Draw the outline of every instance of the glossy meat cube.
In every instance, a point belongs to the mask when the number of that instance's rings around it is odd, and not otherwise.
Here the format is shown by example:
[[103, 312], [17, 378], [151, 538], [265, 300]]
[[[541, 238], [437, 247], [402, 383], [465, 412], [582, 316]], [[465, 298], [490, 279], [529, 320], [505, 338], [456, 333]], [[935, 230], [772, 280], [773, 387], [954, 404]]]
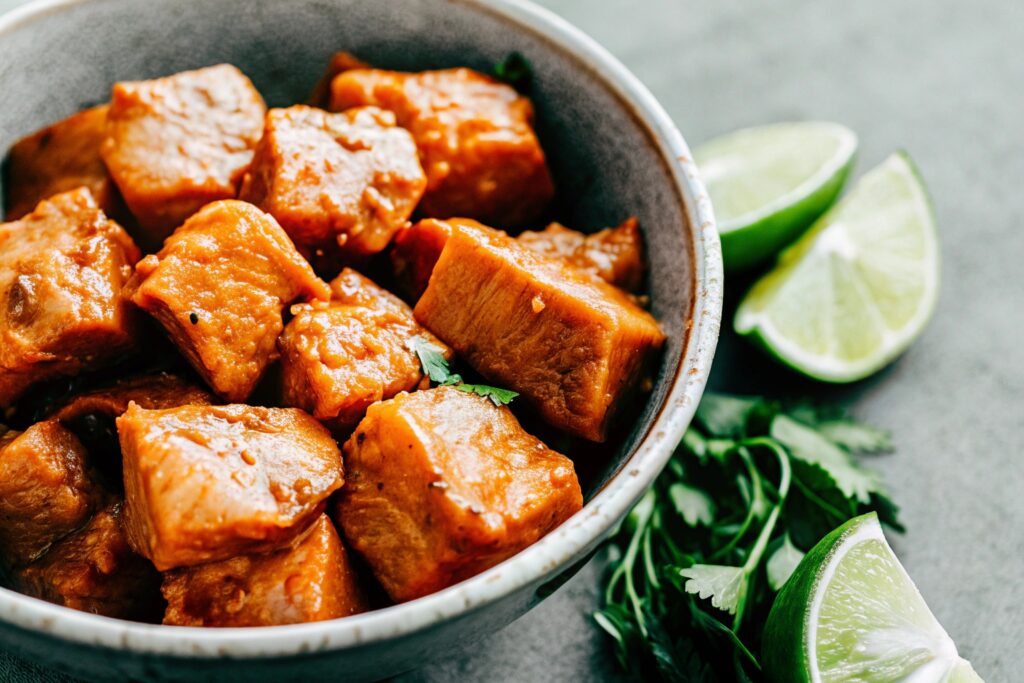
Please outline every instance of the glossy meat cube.
[[102, 156], [125, 201], [147, 236], [147, 247], [158, 247], [164, 238], [187, 218], [209, 202], [235, 197], [243, 176], [252, 159], [254, 148], [262, 134], [265, 105], [260, 95], [246, 76], [233, 66], [223, 64], [152, 80], [116, 83], [114, 87], [107, 119], [107, 137], [101, 148]]
[[332, 83], [331, 109], [338, 111], [367, 104], [394, 111], [399, 124], [410, 131], [416, 141], [428, 185], [419, 209], [425, 215], [442, 218], [465, 216], [508, 228], [539, 216], [555, 193], [543, 152], [532, 127], [534, 107], [511, 87], [470, 69], [461, 68], [417, 73], [406, 73], [369, 69], [345, 70]]
[[57, 422], [50, 420], [33, 425], [23, 432], [10, 431], [0, 436], [0, 564], [19, 566], [36, 559], [53, 543], [84, 525], [103, 494], [93, 483], [87, 471], [85, 448], [75, 436]]
[[347, 478], [335, 515], [351, 547], [363, 555], [388, 594], [397, 601], [409, 600], [440, 590], [493, 566], [538, 540], [582, 508], [582, 497], [572, 462], [523, 430], [511, 412], [481, 397], [448, 386], [407, 394], [371, 406], [345, 447]]
[[125, 525], [131, 547], [151, 560], [160, 571], [230, 558], [241, 554], [266, 552], [288, 544], [323, 512], [326, 498], [342, 485], [342, 463], [338, 446], [324, 427], [300, 410], [239, 405], [215, 406], [184, 406], [162, 410], [145, 410], [133, 404], [117, 421], [124, 466], [126, 498]]
[[427, 288], [415, 308], [416, 319], [454, 349], [458, 354], [495, 385], [518, 391], [551, 425], [590, 440], [603, 441], [616, 408], [642, 380], [665, 338], [653, 316], [637, 306], [625, 293], [568, 265], [564, 261], [535, 253], [499, 231], [462, 224], [455, 227], [435, 267]]
[[149, 561], [133, 552], [126, 541], [121, 525], [121, 511], [119, 503], [110, 505], [99, 511], [84, 528], [57, 543], [40, 559], [16, 573], [15, 581], [21, 591], [31, 596], [74, 609], [110, 617], [149, 622], [158, 621], [164, 604], [160, 592], [160, 575]]
[[369, 68], [369, 65], [348, 52], [340, 51], [333, 54], [322, 76], [315, 85], [306, 103], [311, 106], [325, 109], [329, 107], [331, 95], [331, 85], [335, 77], [345, 71], [352, 69], [362, 69]]
[[52, 417], [63, 422], [72, 422], [88, 415], [116, 418], [126, 411], [131, 401], [146, 409], [160, 409], [188, 405], [210, 405], [216, 402], [211, 394], [186, 379], [164, 372], [142, 375], [120, 379], [112, 385], [77, 395], [56, 411]]
[[340, 538], [329, 518], [322, 514], [308, 532], [292, 545], [265, 554], [241, 556], [218, 562], [170, 571], [165, 575], [162, 590], [168, 604], [163, 622], [172, 625], [212, 627], [250, 627], [303, 623], [344, 617], [368, 610], [368, 605]]
[[612, 285], [629, 292], [638, 292], [642, 286], [645, 269], [643, 239], [635, 218], [629, 218], [618, 226], [604, 229], [592, 234], [585, 234], [568, 228], [558, 223], [552, 223], [541, 232], [525, 231], [516, 236], [517, 241], [536, 252], [560, 258], [579, 269], [593, 274]]
[[121, 297], [121, 289], [140, 255], [131, 238], [99, 209], [89, 191], [83, 188], [49, 198], [22, 220], [0, 224], [0, 407], [8, 406], [33, 383], [57, 376], [78, 374], [81, 370], [94, 368], [126, 352], [133, 345], [138, 330], [134, 313]]
[[359, 422], [370, 404], [416, 388], [424, 382], [420, 361], [412, 346], [413, 338], [420, 337], [451, 357], [450, 350], [414, 320], [411, 307], [355, 271], [346, 268], [332, 284], [332, 302], [293, 306], [294, 317], [278, 340], [282, 355], [283, 403], [306, 410], [340, 433], [347, 433]]
[[[543, 232], [524, 231], [515, 238], [519, 243], [535, 252], [562, 259], [577, 269], [596, 276], [626, 291], [637, 292], [642, 285], [645, 268], [643, 253], [643, 240], [635, 218], [630, 218], [617, 227], [609, 228], [588, 235], [552, 222]], [[434, 267], [454, 226], [485, 227], [470, 219], [451, 218], [446, 220], [424, 219], [401, 231], [396, 235], [390, 256], [395, 278], [403, 294], [413, 301], [417, 300], [425, 290]]]
[[393, 113], [369, 107], [336, 114], [300, 105], [284, 109], [272, 109], [267, 115], [265, 133], [258, 146], [253, 164], [242, 188], [241, 197], [275, 216], [296, 244], [307, 253], [339, 249], [343, 254], [367, 255], [382, 251], [389, 243], [395, 232], [405, 224], [423, 193], [426, 180], [417, 158], [416, 146], [408, 132], [396, 126]]
[[118, 217], [123, 210], [120, 198], [100, 155], [100, 148], [105, 136], [107, 105], [101, 105], [80, 112], [40, 130], [11, 146], [6, 186], [7, 220], [14, 220], [31, 212], [39, 202], [56, 194], [84, 187], [90, 190], [102, 210], [109, 215]]
[[125, 291], [131, 301], [157, 318], [186, 357], [218, 395], [228, 401], [245, 401], [269, 364], [277, 357], [276, 340], [283, 327], [282, 314], [288, 304], [300, 297], [329, 299], [328, 285], [319, 280], [274, 219], [248, 203], [232, 200], [210, 204], [193, 216], [169, 238], [161, 251], [140, 261]]

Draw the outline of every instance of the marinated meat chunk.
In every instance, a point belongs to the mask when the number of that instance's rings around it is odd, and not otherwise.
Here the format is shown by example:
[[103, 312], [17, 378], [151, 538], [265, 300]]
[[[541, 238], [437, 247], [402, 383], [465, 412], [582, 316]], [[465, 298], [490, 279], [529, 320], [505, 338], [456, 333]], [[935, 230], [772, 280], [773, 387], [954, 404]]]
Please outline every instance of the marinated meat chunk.
[[406, 304], [355, 271], [346, 268], [331, 284], [333, 295], [331, 304], [317, 303], [293, 306], [295, 316], [279, 339], [282, 356], [283, 403], [306, 410], [338, 432], [347, 433], [362, 419], [367, 407], [373, 403], [419, 387], [424, 380], [419, 360], [411, 344], [414, 338], [420, 337], [451, 355], [450, 350], [415, 321], [411, 310]]
[[[622, 289], [635, 293], [641, 288], [645, 269], [643, 255], [643, 240], [635, 218], [630, 218], [617, 227], [605, 229], [590, 235], [569, 229], [555, 222], [541, 232], [525, 231], [516, 237], [520, 243], [535, 252], [562, 259], [578, 269], [596, 276]], [[484, 227], [478, 222], [467, 219], [452, 218], [446, 220], [424, 219], [396, 234], [390, 256], [396, 280], [403, 293], [413, 302], [421, 296], [454, 225], [466, 225], [470, 227]]]
[[395, 112], [399, 124], [411, 131], [419, 149], [421, 163], [427, 175], [427, 189], [419, 208], [425, 215], [442, 218], [464, 216], [507, 227], [528, 221], [539, 215], [551, 200], [554, 190], [542, 150], [532, 127], [533, 109], [530, 100], [517, 94], [513, 88], [472, 70], [460, 69], [406, 73], [369, 69], [345, 70], [332, 83], [331, 109], [338, 111], [371, 104]]
[[495, 565], [543, 537], [582, 507], [582, 495], [571, 461], [524, 431], [507, 407], [497, 407], [487, 399], [448, 386], [399, 396], [372, 406], [345, 447], [347, 480], [335, 512], [350, 546], [362, 554], [389, 595], [396, 601], [410, 600], [444, 588]]
[[14, 220], [31, 212], [39, 202], [56, 194], [84, 187], [92, 192], [103, 212], [116, 217], [122, 212], [121, 201], [100, 155], [100, 146], [105, 137], [107, 106], [103, 105], [82, 111], [40, 130], [16, 143], [10, 150], [8, 175], [5, 186], [7, 203], [6, 220]]
[[98, 415], [115, 419], [126, 411], [131, 401], [146, 409], [160, 409], [188, 405], [210, 405], [216, 402], [214, 397], [205, 390], [182, 378], [165, 372], [155, 374], [134, 376], [122, 379], [110, 386], [77, 395], [53, 414], [52, 418], [65, 422], [72, 422], [89, 415]]
[[417, 159], [416, 145], [407, 131], [396, 126], [394, 113], [370, 107], [334, 114], [300, 105], [284, 109], [273, 109], [267, 114], [264, 134], [242, 188], [241, 197], [275, 216], [296, 244], [308, 254], [319, 251], [340, 250], [342, 254], [369, 255], [385, 249], [395, 232], [405, 224], [423, 193], [427, 181]]
[[45, 421], [32, 426], [23, 432], [10, 431], [0, 437], [0, 563], [19, 567], [37, 558], [53, 543], [84, 525], [96, 507], [102, 494], [88, 477], [85, 448], [73, 434], [55, 421]]
[[452, 231], [452, 226], [462, 224], [477, 226], [481, 225], [474, 220], [455, 218], [444, 220], [428, 218], [419, 221], [398, 233], [395, 237], [393, 246], [389, 254], [395, 279], [399, 289], [411, 302], [415, 302], [425, 290], [431, 274]]
[[26, 594], [63, 606], [109, 617], [152, 622], [159, 621], [163, 605], [160, 589], [161, 576], [147, 560], [133, 552], [128, 545], [120, 523], [121, 511], [118, 502], [101, 509], [83, 529], [57, 543], [40, 559], [16, 573], [15, 581]]
[[162, 250], [139, 261], [135, 275], [124, 290], [131, 301], [157, 318], [186, 357], [218, 395], [228, 401], [245, 401], [269, 364], [277, 358], [276, 341], [283, 327], [282, 314], [288, 304], [300, 297], [329, 299], [328, 285], [319, 280], [274, 219], [253, 206], [233, 199], [210, 204], [194, 215], [167, 240]]
[[645, 266], [642, 234], [635, 218], [629, 218], [618, 226], [605, 229], [589, 235], [570, 229], [558, 223], [553, 223], [541, 232], [524, 231], [515, 238], [525, 246], [536, 252], [563, 259], [580, 270], [592, 273], [607, 282], [626, 291], [636, 293], [642, 286]]
[[369, 65], [348, 52], [340, 51], [333, 54], [323, 75], [314, 87], [307, 102], [308, 105], [325, 109], [329, 107], [331, 95], [331, 85], [335, 77], [345, 71], [352, 69], [362, 69], [369, 68]]
[[165, 574], [162, 591], [168, 604], [163, 622], [171, 625], [212, 627], [255, 627], [311, 622], [350, 616], [368, 610], [368, 605], [340, 538], [329, 518], [322, 514], [307, 534], [290, 546], [266, 554], [241, 556], [205, 565], [174, 570]]
[[107, 119], [107, 136], [101, 148], [102, 156], [126, 203], [147, 235], [148, 246], [158, 247], [164, 238], [187, 218], [209, 202], [236, 197], [242, 178], [252, 159], [254, 149], [262, 134], [265, 105], [260, 95], [246, 76], [233, 66], [224, 64], [147, 81], [115, 83]]
[[88, 190], [82, 188], [43, 200], [34, 212], [18, 221], [0, 224], [0, 407], [8, 406], [36, 381], [63, 375], [73, 375], [98, 366], [126, 352], [133, 344], [137, 330], [134, 312], [125, 303], [120, 292], [140, 254], [125, 230], [104, 215]]
[[520, 393], [551, 424], [570, 433], [595, 441], [603, 441], [616, 408], [643, 378], [665, 338], [652, 316], [634, 303], [627, 294], [598, 279], [586, 276], [558, 259], [537, 254], [501, 232], [463, 224], [454, 226], [426, 289], [415, 308], [415, 318], [445, 342], [488, 380]]
[[267, 552], [289, 543], [323, 512], [326, 498], [342, 485], [342, 463], [337, 444], [316, 420], [299, 410], [238, 405], [216, 406], [184, 406], [161, 410], [145, 410], [134, 404], [116, 421], [124, 460], [124, 480], [126, 493], [125, 526], [130, 544], [136, 551], [150, 559], [161, 571], [231, 558], [241, 554]]

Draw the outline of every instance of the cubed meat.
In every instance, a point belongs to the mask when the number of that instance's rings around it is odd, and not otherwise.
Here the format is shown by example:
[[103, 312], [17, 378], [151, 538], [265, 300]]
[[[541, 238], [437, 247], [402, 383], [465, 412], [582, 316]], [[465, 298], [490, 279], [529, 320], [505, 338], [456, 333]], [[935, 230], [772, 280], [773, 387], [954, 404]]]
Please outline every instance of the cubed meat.
[[134, 376], [119, 380], [112, 385], [75, 396], [51, 416], [63, 422], [73, 422], [86, 416], [93, 415], [115, 418], [124, 413], [131, 401], [146, 409], [161, 409], [186, 405], [213, 405], [216, 399], [205, 390], [182, 378], [165, 372]]
[[399, 124], [409, 130], [415, 138], [428, 185], [419, 209], [424, 215], [441, 218], [464, 216], [506, 227], [521, 224], [538, 216], [550, 202], [554, 191], [544, 154], [533, 129], [533, 108], [530, 100], [519, 95], [513, 88], [472, 70], [463, 68], [415, 73], [406, 73], [369, 69], [353, 69], [342, 72], [332, 83], [331, 109], [338, 111], [369, 104], [395, 112]]
[[582, 495], [572, 462], [526, 432], [507, 408], [494, 405], [490, 400], [446, 385], [374, 404], [345, 446], [347, 481], [334, 513], [350, 545], [363, 556], [386, 591], [395, 601], [405, 601], [435, 592], [492, 567], [540, 539], [582, 507]]
[[160, 252], [142, 259], [124, 292], [134, 303], [154, 316], [168, 331], [173, 341], [216, 393], [227, 401], [242, 402], [249, 396], [268, 365], [277, 358], [276, 341], [283, 327], [282, 313], [288, 304], [300, 297], [328, 299], [330, 295], [327, 284], [319, 280], [274, 219], [253, 206], [233, 199], [207, 205], [171, 235]]
[[405, 303], [353, 270], [345, 269], [332, 283], [332, 302], [293, 306], [295, 316], [279, 339], [282, 357], [283, 404], [303, 408], [344, 436], [362, 419], [368, 405], [422, 385], [424, 379], [419, 359], [412, 346], [413, 339], [419, 337], [451, 357], [450, 350], [415, 321], [411, 310]]
[[399, 290], [411, 302], [417, 301], [426, 288], [432, 272], [451, 234], [453, 225], [464, 224], [474, 226], [481, 225], [470, 219], [455, 218], [443, 220], [429, 218], [421, 220], [401, 231], [395, 236], [394, 243], [389, 255], [395, 280]]
[[151, 563], [131, 550], [127, 543], [121, 525], [120, 502], [101, 509], [89, 522], [87, 526], [57, 543], [40, 559], [16, 573], [13, 580], [23, 593], [66, 607], [109, 617], [149, 622], [158, 622], [164, 605], [160, 591], [161, 577]]
[[25, 565], [40, 556], [53, 543], [84, 525], [99, 503], [102, 493], [93, 483], [87, 472], [85, 448], [73, 434], [55, 421], [45, 421], [32, 426], [23, 432], [11, 431], [0, 437], [0, 564], [11, 566]]
[[352, 69], [361, 69], [370, 68], [369, 65], [348, 52], [340, 51], [333, 54], [323, 74], [314, 87], [306, 103], [311, 106], [326, 109], [330, 105], [331, 91], [331, 85], [335, 77], [345, 71]]
[[603, 441], [616, 408], [641, 383], [665, 338], [654, 318], [634, 303], [626, 293], [598, 279], [583, 274], [560, 259], [539, 255], [499, 231], [462, 224], [454, 227], [426, 288], [415, 308], [415, 317], [485, 377], [498, 385], [519, 392], [551, 425], [593, 441]]
[[[589, 235], [553, 223], [541, 232], [525, 231], [515, 238], [532, 251], [561, 259], [580, 270], [596, 276], [624, 290], [635, 293], [641, 288], [645, 269], [643, 253], [643, 239], [635, 218], [630, 218], [617, 227], [608, 228]], [[445, 220], [424, 219], [396, 234], [390, 256], [395, 277], [401, 292], [412, 301], [416, 301], [426, 289], [429, 278], [454, 225], [466, 225], [470, 227], [484, 227], [474, 220], [454, 218]]]
[[174, 570], [165, 574], [162, 591], [168, 604], [163, 623], [172, 625], [208, 627], [257, 627], [312, 622], [349, 616], [368, 610], [368, 605], [342, 542], [327, 515], [321, 515], [308, 532], [292, 545], [265, 554], [241, 556], [209, 564]]
[[123, 212], [121, 199], [111, 180], [100, 154], [100, 148], [105, 136], [107, 105], [102, 105], [82, 111], [40, 130], [11, 146], [6, 184], [7, 220], [15, 220], [31, 212], [39, 202], [54, 195], [84, 187], [90, 190], [102, 210], [109, 215], [118, 217]]
[[34, 383], [57, 376], [78, 374], [124, 354], [133, 345], [137, 334], [136, 316], [121, 296], [121, 290], [140, 254], [131, 239], [120, 226], [105, 216], [88, 190], [82, 188], [44, 200], [32, 213], [18, 221], [0, 224], [0, 407], [8, 406]]
[[145, 410], [134, 404], [116, 421], [123, 457], [126, 498], [125, 523], [129, 541], [135, 550], [150, 559], [161, 571], [231, 558], [241, 554], [268, 552], [291, 542], [323, 512], [326, 498], [342, 484], [342, 461], [337, 445], [323, 426], [301, 410], [240, 405], [214, 406], [184, 406], [162, 410]]
[[534, 251], [563, 259], [580, 270], [594, 274], [610, 284], [626, 291], [636, 293], [642, 286], [645, 267], [643, 239], [635, 218], [629, 218], [618, 226], [605, 229], [589, 235], [568, 228], [558, 223], [553, 223], [541, 232], [525, 231], [516, 237], [520, 243]]
[[163, 239], [187, 218], [209, 202], [235, 197], [244, 174], [251, 162], [255, 146], [262, 134], [265, 106], [261, 97], [247, 77], [233, 66], [223, 64], [147, 81], [115, 83], [107, 119], [107, 136], [101, 148], [103, 158], [124, 199], [146, 235], [147, 247], [158, 248]]
[[335, 251], [360, 257], [382, 251], [408, 219], [424, 191], [426, 180], [418, 161], [416, 147], [408, 131], [396, 126], [394, 114], [370, 106], [334, 115], [317, 109], [299, 105], [284, 109], [273, 109], [267, 114], [265, 132], [239, 195], [274, 216], [304, 253]]

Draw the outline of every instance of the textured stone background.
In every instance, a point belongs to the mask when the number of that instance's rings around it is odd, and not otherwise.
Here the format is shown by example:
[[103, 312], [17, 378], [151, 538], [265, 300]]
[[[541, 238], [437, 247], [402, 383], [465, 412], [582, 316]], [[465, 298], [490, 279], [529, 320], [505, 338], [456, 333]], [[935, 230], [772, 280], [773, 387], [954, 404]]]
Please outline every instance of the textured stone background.
[[[639, 76], [668, 110], [692, 145], [740, 126], [790, 119], [828, 119], [848, 124], [861, 135], [860, 173], [897, 148], [906, 148], [916, 160], [933, 195], [943, 243], [943, 290], [936, 317], [923, 338], [895, 366], [859, 386], [836, 390], [805, 383], [768, 364], [728, 335], [722, 340], [712, 384], [733, 390], [831, 397], [850, 405], [859, 416], [894, 432], [899, 453], [877, 459], [910, 531], [893, 543], [932, 608], [982, 676], [990, 682], [1017, 680], [1014, 653], [1024, 639], [1024, 495], [1024, 467], [1020, 454], [1024, 377], [1024, 190], [1024, 4], [1011, 0], [864, 0], [854, 3], [843, 0], [542, 0], [546, 5], [597, 39]], [[545, 603], [501, 632], [465, 646], [443, 660], [400, 678], [404, 681], [520, 681], [615, 680], [606, 645], [591, 626], [588, 614], [595, 608], [601, 569], [599, 557]], [[0, 681], [13, 681], [9, 661], [0, 656]], [[731, 283], [727, 316], [744, 283]], [[0, 0], [0, 11], [20, 4], [18, 0]]]

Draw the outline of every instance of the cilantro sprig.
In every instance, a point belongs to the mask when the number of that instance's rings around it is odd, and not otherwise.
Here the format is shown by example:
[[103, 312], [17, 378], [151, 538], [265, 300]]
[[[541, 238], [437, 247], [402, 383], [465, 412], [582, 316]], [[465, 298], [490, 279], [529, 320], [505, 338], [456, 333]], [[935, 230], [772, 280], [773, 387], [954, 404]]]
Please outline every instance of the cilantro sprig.
[[886, 525], [901, 531], [896, 506], [887, 498], [878, 476], [858, 463], [856, 454], [885, 452], [892, 448], [888, 435], [832, 411], [809, 405], [784, 406], [766, 399], [707, 394], [699, 407], [696, 418], [661, 477], [629, 515], [610, 544], [611, 560], [602, 609], [594, 615], [598, 625], [612, 638], [620, 665], [639, 679], [677, 681], [762, 681], [758, 655], [763, 625], [775, 596], [809, 548], [836, 526], [868, 510], [875, 510]]
[[488, 398], [497, 406], [508, 405], [513, 399], [519, 395], [517, 392], [488, 385], [464, 383], [461, 375], [452, 372], [442, 350], [423, 336], [416, 336], [410, 342], [410, 347], [417, 355], [424, 373], [434, 384], [442, 386], [453, 386], [457, 389], [469, 393], [473, 393]]

